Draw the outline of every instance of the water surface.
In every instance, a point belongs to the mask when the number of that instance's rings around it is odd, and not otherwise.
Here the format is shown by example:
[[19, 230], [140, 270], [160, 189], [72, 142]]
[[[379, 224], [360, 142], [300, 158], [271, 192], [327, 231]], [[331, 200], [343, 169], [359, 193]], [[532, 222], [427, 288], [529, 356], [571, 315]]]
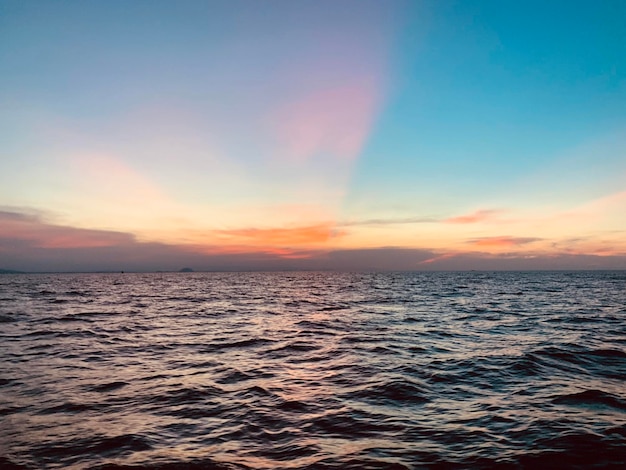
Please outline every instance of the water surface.
[[626, 461], [626, 272], [465, 273], [203, 273], [0, 275], [0, 468], [120, 469], [124, 468], [317, 469], [523, 468], [621, 468]]

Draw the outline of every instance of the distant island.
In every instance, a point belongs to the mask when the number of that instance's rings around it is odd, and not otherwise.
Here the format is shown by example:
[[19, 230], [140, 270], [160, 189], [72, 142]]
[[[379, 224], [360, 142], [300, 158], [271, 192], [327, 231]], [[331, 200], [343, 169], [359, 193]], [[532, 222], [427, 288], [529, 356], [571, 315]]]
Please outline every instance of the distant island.
[[194, 272], [193, 268], [185, 267], [181, 269], [180, 268], [179, 272]]
[[23, 273], [22, 271], [6, 269], [0, 269], [0, 274], [18, 274]]

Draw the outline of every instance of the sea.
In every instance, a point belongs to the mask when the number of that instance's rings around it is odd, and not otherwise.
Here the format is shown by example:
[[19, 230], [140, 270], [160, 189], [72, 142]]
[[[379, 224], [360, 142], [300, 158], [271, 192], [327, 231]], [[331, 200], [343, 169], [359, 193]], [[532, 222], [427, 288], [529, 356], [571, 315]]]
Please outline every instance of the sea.
[[322, 272], [212, 273], [0, 274], [0, 469], [218, 469], [445, 469], [626, 468], [626, 271], [580, 272], [431, 272], [353, 273]]

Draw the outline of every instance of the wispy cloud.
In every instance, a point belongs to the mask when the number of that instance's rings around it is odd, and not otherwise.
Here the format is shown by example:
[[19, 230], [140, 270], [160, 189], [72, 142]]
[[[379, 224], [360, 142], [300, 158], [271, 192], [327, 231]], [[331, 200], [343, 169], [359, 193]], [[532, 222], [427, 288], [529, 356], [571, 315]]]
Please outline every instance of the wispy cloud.
[[495, 236], [493, 237], [484, 237], [467, 240], [466, 243], [472, 245], [482, 247], [493, 247], [500, 248], [520, 246], [543, 240], [541, 239], [543, 238], [529, 237]]
[[499, 215], [506, 211], [497, 209], [475, 211], [469, 214], [445, 218], [430, 216], [421, 216], [403, 217], [377, 218], [357, 220], [349, 220], [337, 223], [341, 226], [375, 226], [419, 224], [439, 223], [462, 224], [469, 224], [481, 222], [497, 220]]
[[397, 225], [410, 224], [433, 223], [439, 222], [439, 219], [432, 217], [421, 217], [409, 217], [387, 218], [379, 218], [356, 220], [352, 220], [340, 222], [336, 225], [345, 227], [350, 226], [378, 226]]
[[499, 215], [504, 211], [501, 210], [490, 209], [488, 210], [480, 210], [467, 214], [459, 216], [451, 217], [441, 221], [447, 223], [460, 224], [470, 224], [482, 222], [491, 221], [495, 219]]
[[626, 247], [622, 241], [626, 238], [626, 234], [621, 230], [616, 232], [612, 232], [597, 234], [595, 236], [566, 238], [553, 241], [550, 246], [554, 252], [576, 255], [579, 254], [590, 254], [600, 256], [622, 256], [626, 254]]

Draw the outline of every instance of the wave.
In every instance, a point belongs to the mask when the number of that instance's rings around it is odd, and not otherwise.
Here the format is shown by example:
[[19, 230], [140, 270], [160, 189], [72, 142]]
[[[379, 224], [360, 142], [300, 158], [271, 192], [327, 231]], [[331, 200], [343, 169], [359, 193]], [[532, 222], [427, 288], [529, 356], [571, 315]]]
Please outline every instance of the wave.
[[3, 445], [0, 469], [66, 468], [70, 470], [97, 469], [279, 469], [304, 470], [326, 469], [623, 468], [626, 443], [626, 345], [623, 325], [626, 301], [622, 274], [608, 273], [229, 273], [197, 274], [193, 276], [159, 275], [126, 276], [122, 285], [115, 275], [27, 276], [0, 279], [0, 313], [0, 441]]
[[558, 396], [552, 400], [552, 403], [559, 404], [564, 404], [574, 406], [593, 407], [606, 407], [624, 411], [626, 411], [626, 400], [623, 400], [616, 396], [599, 390], [586, 390], [577, 393]]

